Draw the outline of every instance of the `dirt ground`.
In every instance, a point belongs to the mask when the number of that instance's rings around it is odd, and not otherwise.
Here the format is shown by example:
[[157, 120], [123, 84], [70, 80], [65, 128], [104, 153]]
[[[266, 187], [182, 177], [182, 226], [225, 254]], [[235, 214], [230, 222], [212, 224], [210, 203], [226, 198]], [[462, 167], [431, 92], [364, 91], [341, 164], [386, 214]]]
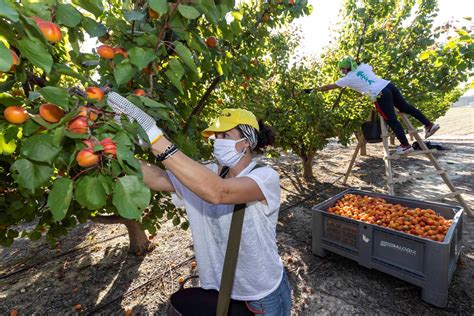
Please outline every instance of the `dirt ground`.
[[[345, 148], [333, 142], [317, 155], [313, 168], [316, 179], [313, 183], [305, 183], [300, 176], [302, 172], [298, 158], [290, 153], [277, 158], [262, 158], [263, 162], [274, 166], [280, 173], [283, 199], [277, 231], [279, 250], [288, 272], [293, 291], [293, 315], [372, 314], [443, 315], [448, 314], [474, 315], [474, 219], [465, 217], [463, 233], [463, 252], [449, 289], [448, 307], [441, 309], [421, 301], [419, 288], [378, 271], [365, 268], [353, 261], [335, 254], [320, 258], [311, 253], [311, 207], [349, 187], [384, 193], [384, 167], [381, 144], [368, 145], [368, 155], [358, 158], [347, 185], [342, 185], [341, 181], [355, 145]], [[86, 224], [75, 228], [66, 238], [62, 239], [58, 249], [50, 249], [42, 240], [32, 243], [25, 239], [18, 238], [12, 247], [0, 249], [0, 315], [7, 315], [14, 307], [21, 314], [75, 314], [75, 304], [80, 304], [80, 314], [122, 315], [127, 311], [137, 314], [163, 314], [168, 296], [178, 288], [178, 277], [192, 275], [193, 251], [190, 233], [166, 224], [154, 239], [157, 249], [145, 256], [137, 257], [127, 253], [128, 242], [125, 228], [117, 225]], [[464, 198], [474, 208], [474, 144], [471, 140], [472, 134], [447, 133], [443, 138], [453, 142], [442, 141], [450, 150], [440, 151], [435, 155], [449, 174], [455, 186], [465, 193]], [[397, 195], [428, 199], [433, 195], [448, 192], [437, 177], [408, 182], [396, 187]], [[432, 168], [421, 155], [394, 161], [395, 174], [402, 176], [412, 172], [424, 172]], [[457, 124], [454, 120], [452, 131]]]

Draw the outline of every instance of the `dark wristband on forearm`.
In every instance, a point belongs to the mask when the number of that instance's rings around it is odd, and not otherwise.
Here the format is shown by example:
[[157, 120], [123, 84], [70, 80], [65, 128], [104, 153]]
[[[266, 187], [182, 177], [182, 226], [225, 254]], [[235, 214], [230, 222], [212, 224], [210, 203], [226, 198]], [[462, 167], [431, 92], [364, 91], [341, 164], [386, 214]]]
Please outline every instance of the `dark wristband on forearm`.
[[170, 144], [164, 151], [163, 153], [156, 155], [156, 159], [161, 162], [167, 159], [177, 152], [178, 150], [177, 146], [174, 144]]

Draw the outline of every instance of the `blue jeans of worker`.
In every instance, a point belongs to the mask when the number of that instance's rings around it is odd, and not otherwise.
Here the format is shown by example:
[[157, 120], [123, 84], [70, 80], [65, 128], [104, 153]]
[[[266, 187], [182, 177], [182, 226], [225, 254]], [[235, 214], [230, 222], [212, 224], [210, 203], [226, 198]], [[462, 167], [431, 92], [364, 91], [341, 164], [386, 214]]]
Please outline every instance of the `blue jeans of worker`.
[[286, 271], [284, 270], [282, 280], [278, 288], [273, 292], [260, 300], [252, 301], [247, 302], [249, 309], [257, 315], [274, 316], [289, 316], [291, 313], [291, 287], [290, 287]]

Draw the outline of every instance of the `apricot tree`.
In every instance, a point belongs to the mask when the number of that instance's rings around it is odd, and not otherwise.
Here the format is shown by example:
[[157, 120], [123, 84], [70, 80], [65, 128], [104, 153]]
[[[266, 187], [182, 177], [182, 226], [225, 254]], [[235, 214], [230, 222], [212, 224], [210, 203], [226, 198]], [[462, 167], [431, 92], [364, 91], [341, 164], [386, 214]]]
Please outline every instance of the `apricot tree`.
[[[167, 196], [150, 190], [143, 182], [138, 159], [154, 161], [149, 152], [134, 144], [143, 131], [125, 118], [118, 120], [108, 107], [101, 87], [108, 86], [120, 93], [155, 118], [163, 129], [184, 152], [198, 159], [206, 154], [197, 137], [203, 126], [198, 117], [212, 115], [223, 106], [212, 95], [221, 82], [229, 83], [241, 80], [242, 74], [255, 54], [262, 56], [268, 48], [264, 45], [272, 30], [307, 12], [307, 1], [248, 1], [235, 8], [234, 0], [177, 0], [121, 1], [81, 0], [65, 1], [49, 0], [38, 2], [0, 0], [0, 106], [1, 146], [3, 154], [0, 159], [0, 243], [9, 246], [19, 234], [36, 241], [44, 234], [52, 242], [77, 224], [90, 220], [103, 223], [123, 223], [129, 231], [130, 250], [135, 253], [145, 253], [151, 245], [145, 233], [154, 234], [165, 219], [186, 229], [187, 223], [182, 210], [175, 210]], [[90, 37], [102, 42], [90, 54], [80, 51], [84, 41]], [[33, 221], [37, 224], [33, 230], [24, 230], [20, 224]]]

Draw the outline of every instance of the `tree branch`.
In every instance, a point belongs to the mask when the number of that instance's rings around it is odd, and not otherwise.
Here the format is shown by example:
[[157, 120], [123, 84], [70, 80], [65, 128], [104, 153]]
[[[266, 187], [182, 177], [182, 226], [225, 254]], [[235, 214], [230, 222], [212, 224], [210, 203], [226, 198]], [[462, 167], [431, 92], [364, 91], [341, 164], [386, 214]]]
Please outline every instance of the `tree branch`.
[[201, 98], [187, 119], [184, 127], [184, 131], [188, 131], [187, 130], [191, 122], [192, 117], [196, 115], [199, 115], [202, 111], [204, 109], [205, 103], [211, 94], [212, 92], [217, 86], [221, 79], [221, 76], [219, 76], [215, 78], [214, 79], [209, 86], [206, 91]]

